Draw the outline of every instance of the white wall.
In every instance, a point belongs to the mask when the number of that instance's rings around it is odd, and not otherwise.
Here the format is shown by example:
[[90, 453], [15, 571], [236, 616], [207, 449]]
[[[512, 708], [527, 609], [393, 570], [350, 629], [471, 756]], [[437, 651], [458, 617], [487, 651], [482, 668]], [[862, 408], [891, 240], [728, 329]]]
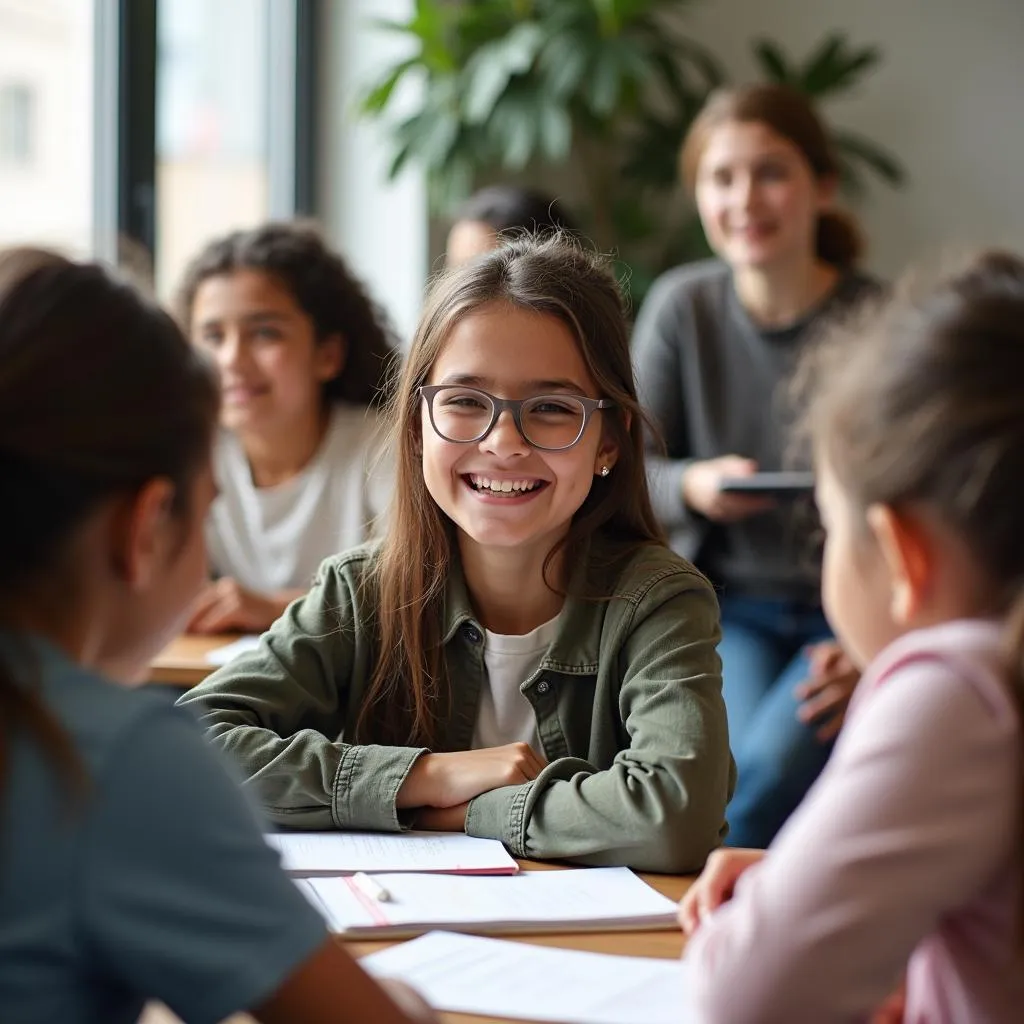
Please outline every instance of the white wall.
[[323, 73], [319, 84], [321, 149], [318, 182], [320, 217], [324, 229], [368, 285], [376, 299], [388, 310], [404, 340], [410, 339], [420, 312], [427, 269], [427, 207], [423, 177], [410, 169], [394, 184], [384, 181], [390, 153], [380, 126], [356, 118], [353, 110], [359, 91], [376, 78], [395, 52], [395, 39], [368, 26], [370, 18], [407, 18], [413, 9], [413, 0], [332, 0], [323, 6], [322, 41], [324, 50]]
[[898, 154], [909, 172], [910, 182], [901, 193], [877, 186], [859, 211], [870, 243], [869, 264], [886, 275], [896, 272], [911, 259], [935, 254], [948, 245], [1002, 244], [1024, 250], [1024, 8], [1023, 0], [858, 0], [841, 4], [809, 0], [708, 0], [687, 7], [681, 17], [693, 36], [721, 55], [736, 80], [755, 77], [750, 41], [764, 35], [779, 41], [790, 54], [804, 57], [827, 30], [844, 30], [855, 43], [881, 45], [885, 60], [851, 99], [837, 101], [824, 109], [830, 120], [875, 139]]

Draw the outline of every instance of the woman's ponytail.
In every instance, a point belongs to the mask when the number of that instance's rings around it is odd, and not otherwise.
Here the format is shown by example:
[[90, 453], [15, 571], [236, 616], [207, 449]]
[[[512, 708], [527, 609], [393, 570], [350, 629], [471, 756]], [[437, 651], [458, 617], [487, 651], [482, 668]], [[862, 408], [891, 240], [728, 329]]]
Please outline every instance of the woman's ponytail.
[[816, 232], [816, 254], [819, 259], [841, 270], [849, 269], [861, 259], [864, 249], [863, 236], [853, 217], [848, 213], [835, 210], [827, 210], [819, 216]]

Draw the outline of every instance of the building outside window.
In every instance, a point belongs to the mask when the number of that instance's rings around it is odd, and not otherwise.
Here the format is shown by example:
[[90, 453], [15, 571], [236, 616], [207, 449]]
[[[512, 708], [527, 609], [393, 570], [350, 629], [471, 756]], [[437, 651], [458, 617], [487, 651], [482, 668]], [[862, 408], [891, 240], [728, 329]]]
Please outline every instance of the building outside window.
[[0, 0], [0, 244], [31, 243], [52, 246], [78, 256], [88, 254], [91, 242], [93, 205], [93, 5], [81, 0]]

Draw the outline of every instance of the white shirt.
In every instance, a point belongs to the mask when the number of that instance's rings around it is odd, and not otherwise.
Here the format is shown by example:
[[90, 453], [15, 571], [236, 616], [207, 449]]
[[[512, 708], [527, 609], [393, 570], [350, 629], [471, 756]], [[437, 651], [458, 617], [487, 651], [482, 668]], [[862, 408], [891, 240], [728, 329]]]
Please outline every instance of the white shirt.
[[380, 420], [375, 410], [337, 403], [333, 408], [329, 425], [315, 456], [298, 475], [276, 486], [256, 488], [243, 446], [232, 432], [221, 430], [214, 451], [214, 474], [220, 492], [212, 505], [205, 528], [211, 566], [217, 575], [234, 577], [242, 586], [262, 593], [309, 586], [322, 559], [363, 542], [371, 535], [374, 517], [382, 513], [391, 484], [391, 467], [380, 459], [381, 441]]
[[525, 635], [504, 635], [485, 630], [484, 660], [486, 671], [487, 685], [481, 695], [472, 744], [474, 749], [496, 746], [523, 740], [536, 750], [541, 751], [536, 719], [533, 708], [519, 687], [539, 668], [542, 657], [556, 636], [558, 621], [557, 616]]

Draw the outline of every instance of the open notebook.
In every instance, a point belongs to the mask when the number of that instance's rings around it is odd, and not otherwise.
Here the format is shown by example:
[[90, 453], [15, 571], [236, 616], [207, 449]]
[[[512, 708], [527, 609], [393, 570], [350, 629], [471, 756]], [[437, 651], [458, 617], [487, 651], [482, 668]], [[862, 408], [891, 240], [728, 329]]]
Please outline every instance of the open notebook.
[[369, 897], [351, 877], [315, 878], [295, 882], [327, 921], [331, 930], [349, 937], [390, 937], [414, 935], [434, 929], [483, 933], [533, 933], [547, 931], [642, 930], [676, 928], [676, 904], [640, 880], [628, 868], [596, 868], [569, 870], [532, 871], [505, 877], [472, 877], [402, 873], [374, 876], [390, 897], [383, 902]]

